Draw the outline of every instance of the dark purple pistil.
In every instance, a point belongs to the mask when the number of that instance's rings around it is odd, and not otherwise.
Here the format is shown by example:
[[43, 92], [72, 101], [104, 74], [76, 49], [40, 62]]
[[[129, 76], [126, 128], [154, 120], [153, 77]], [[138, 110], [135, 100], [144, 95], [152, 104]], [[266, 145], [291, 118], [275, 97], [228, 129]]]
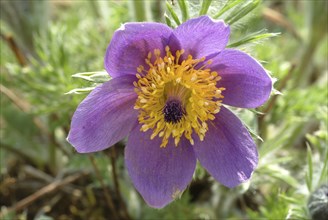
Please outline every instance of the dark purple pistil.
[[176, 100], [168, 100], [165, 105], [163, 109], [164, 119], [166, 122], [173, 123], [178, 123], [182, 118], [185, 113], [185, 111], [180, 101]]

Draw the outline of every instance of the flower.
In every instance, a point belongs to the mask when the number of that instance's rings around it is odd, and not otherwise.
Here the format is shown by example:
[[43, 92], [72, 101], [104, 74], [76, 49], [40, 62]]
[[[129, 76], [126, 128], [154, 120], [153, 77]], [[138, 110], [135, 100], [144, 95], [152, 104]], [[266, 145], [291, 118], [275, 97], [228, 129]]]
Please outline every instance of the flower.
[[272, 87], [272, 81], [262, 66], [254, 59], [245, 53], [235, 49], [225, 49], [229, 39], [230, 29], [223, 21], [214, 21], [206, 15], [186, 21], [174, 30], [162, 23], [126, 23], [114, 33], [105, 55], [105, 68], [113, 79], [94, 89], [78, 107], [73, 116], [68, 141], [81, 153], [100, 151], [111, 146], [128, 135], [128, 140], [125, 150], [125, 163], [133, 184], [150, 206], [160, 208], [166, 205], [180, 195], [192, 179], [197, 160], [218, 181], [228, 187], [234, 187], [249, 179], [257, 165], [258, 157], [256, 146], [251, 136], [240, 120], [223, 105], [245, 108], [254, 108], [263, 104], [269, 97]]

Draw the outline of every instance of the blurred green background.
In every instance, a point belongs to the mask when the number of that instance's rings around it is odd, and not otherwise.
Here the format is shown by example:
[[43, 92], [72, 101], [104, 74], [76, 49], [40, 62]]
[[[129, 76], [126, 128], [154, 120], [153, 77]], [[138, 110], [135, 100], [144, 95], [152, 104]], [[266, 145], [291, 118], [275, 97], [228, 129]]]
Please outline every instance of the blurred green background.
[[[217, 219], [309, 219], [312, 212], [307, 207], [310, 194], [322, 184], [327, 184], [328, 142], [328, 77], [327, 0], [274, 0], [260, 1], [222, 0], [218, 1], [178, 0], [113, 1], [71, 0], [1, 0], [1, 38], [0, 43], [1, 49], [0, 68], [1, 72], [0, 157], [0, 197], [1, 219]], [[224, 20], [232, 26], [229, 47], [235, 47], [250, 54], [263, 64], [275, 81], [275, 89], [269, 101], [260, 108], [252, 110], [233, 109], [246, 123], [257, 142], [260, 155], [259, 165], [250, 181], [234, 189], [224, 188], [198, 165], [193, 181], [180, 198], [161, 210], [149, 208], [132, 186], [123, 162], [124, 140], [106, 151], [93, 154], [78, 154], [65, 140], [68, 132], [71, 118], [77, 106], [93, 87], [109, 79], [103, 71], [103, 56], [113, 33], [122, 23], [130, 21], [152, 21], [165, 22], [173, 27], [189, 18], [208, 13], [212, 17]], [[318, 203], [317, 208], [325, 207], [327, 202]]]

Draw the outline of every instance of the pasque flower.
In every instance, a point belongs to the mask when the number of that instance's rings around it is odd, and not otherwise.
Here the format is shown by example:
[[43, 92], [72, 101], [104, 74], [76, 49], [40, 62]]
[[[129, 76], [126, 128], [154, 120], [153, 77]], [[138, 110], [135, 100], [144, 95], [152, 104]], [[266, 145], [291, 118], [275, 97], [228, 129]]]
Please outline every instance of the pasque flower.
[[125, 150], [125, 163], [133, 184], [150, 206], [160, 208], [174, 200], [187, 186], [192, 179], [197, 160], [216, 180], [228, 187], [234, 187], [250, 178], [257, 164], [258, 158], [256, 146], [249, 133], [242, 123], [225, 105], [243, 108], [254, 108], [263, 104], [269, 97], [272, 87], [272, 81], [260, 63], [245, 53], [234, 49], [225, 49], [229, 39], [230, 29], [223, 21], [216, 21], [206, 16], [188, 20], [175, 29], [160, 23], [127, 23], [115, 32], [107, 49], [104, 61], [106, 69], [112, 79], [94, 89], [78, 107], [73, 116], [68, 141], [81, 153], [100, 151], [109, 147], [128, 135], [128, 140]]

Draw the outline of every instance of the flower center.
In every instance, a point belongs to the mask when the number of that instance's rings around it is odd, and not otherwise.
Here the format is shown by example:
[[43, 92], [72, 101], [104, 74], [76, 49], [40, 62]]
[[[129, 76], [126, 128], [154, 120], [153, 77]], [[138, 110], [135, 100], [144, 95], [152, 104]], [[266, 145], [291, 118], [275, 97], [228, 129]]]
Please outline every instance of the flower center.
[[152, 54], [150, 51], [145, 61], [149, 68], [147, 71], [142, 65], [137, 68], [137, 75], [138, 80], [134, 82], [135, 90], [138, 96], [135, 107], [139, 111], [138, 122], [142, 124], [141, 131], [152, 130], [151, 140], [157, 136], [162, 138], [162, 142], [161, 147], [165, 147], [172, 136], [176, 146], [177, 146], [183, 136], [193, 145], [194, 141], [192, 137], [193, 133], [197, 134], [200, 140], [203, 140], [208, 129], [208, 120], [213, 120], [219, 111], [223, 97], [221, 93], [225, 88], [217, 88], [217, 82], [222, 78], [215, 72], [205, 67], [212, 62], [208, 61], [202, 66], [200, 64], [205, 62], [205, 57], [198, 59], [194, 59], [190, 54], [185, 60], [180, 60], [181, 56], [185, 50], [177, 50], [174, 57], [168, 46], [165, 48], [166, 54], [163, 58], [159, 49], [155, 49]]
[[184, 108], [179, 100], [174, 100], [168, 100], [165, 105], [163, 109], [164, 119], [165, 122], [170, 123], [177, 123], [181, 120], [185, 113], [185, 109]]

